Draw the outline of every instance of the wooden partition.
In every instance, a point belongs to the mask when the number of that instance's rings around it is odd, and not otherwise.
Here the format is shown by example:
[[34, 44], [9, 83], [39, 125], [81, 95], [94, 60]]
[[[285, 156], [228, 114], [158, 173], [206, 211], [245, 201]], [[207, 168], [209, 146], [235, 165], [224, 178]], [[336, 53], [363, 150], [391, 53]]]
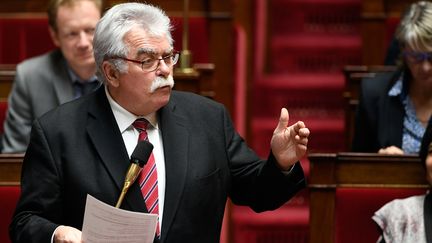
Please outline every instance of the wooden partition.
[[21, 174], [21, 168], [24, 155], [22, 154], [0, 154], [0, 186], [19, 186], [20, 182]]
[[8, 230], [16, 205], [18, 199], [20, 194], [20, 187], [21, 169], [23, 158], [23, 154], [0, 154], [0, 221], [0, 242], [5, 243], [9, 243], [10, 241], [8, 234]]
[[14, 81], [16, 65], [12, 64], [0, 64], [0, 99], [7, 99], [7, 98], [12, 87], [13, 79]]
[[311, 166], [309, 185], [310, 193], [310, 243], [331, 243], [335, 242], [335, 233], [336, 231], [335, 220], [336, 190], [342, 188], [381, 188], [424, 189], [430, 187], [425, 178], [425, 171], [423, 166], [417, 156], [394, 156], [365, 153], [338, 153], [336, 154], [309, 154], [309, 158]]

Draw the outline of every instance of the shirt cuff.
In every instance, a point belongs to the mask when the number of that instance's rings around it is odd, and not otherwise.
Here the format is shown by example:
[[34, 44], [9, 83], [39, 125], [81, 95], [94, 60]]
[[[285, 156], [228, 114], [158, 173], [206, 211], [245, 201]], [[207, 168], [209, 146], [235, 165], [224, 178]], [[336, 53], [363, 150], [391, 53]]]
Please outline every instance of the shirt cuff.
[[281, 171], [284, 175], [288, 175], [293, 169], [295, 165], [294, 163], [288, 170], [283, 170]]
[[54, 236], [57, 230], [60, 226], [58, 226], [54, 231], [51, 237], [51, 241], [49, 242], [54, 243]]

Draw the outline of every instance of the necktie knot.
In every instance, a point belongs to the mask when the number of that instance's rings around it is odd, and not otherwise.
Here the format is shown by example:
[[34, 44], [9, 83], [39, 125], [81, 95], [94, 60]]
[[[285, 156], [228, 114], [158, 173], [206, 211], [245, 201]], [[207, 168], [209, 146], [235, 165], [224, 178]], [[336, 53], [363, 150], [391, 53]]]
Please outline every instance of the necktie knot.
[[147, 129], [149, 124], [149, 123], [146, 119], [142, 118], [140, 118], [136, 120], [135, 121], [132, 125], [134, 128], [138, 130], [139, 134], [138, 140], [140, 141], [144, 140], [148, 141]]
[[139, 132], [146, 131], [148, 127], [149, 123], [146, 119], [142, 118], [138, 118], [140, 119], [136, 119], [133, 124], [132, 124], [134, 128], [138, 130]]

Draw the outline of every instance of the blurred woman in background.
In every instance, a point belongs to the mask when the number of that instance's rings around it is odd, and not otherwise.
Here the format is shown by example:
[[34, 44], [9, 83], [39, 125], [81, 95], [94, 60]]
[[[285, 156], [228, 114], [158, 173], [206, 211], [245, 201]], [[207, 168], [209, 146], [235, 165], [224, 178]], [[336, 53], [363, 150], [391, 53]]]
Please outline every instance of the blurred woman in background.
[[378, 73], [374, 78], [362, 80], [359, 105], [356, 116], [356, 122], [352, 150], [358, 152], [375, 152], [389, 154], [415, 154], [419, 152], [421, 140], [430, 116], [432, 115], [432, 3], [427, 1], [422, 1], [412, 4], [403, 16], [396, 32], [396, 37], [401, 47], [400, 67], [395, 73]]

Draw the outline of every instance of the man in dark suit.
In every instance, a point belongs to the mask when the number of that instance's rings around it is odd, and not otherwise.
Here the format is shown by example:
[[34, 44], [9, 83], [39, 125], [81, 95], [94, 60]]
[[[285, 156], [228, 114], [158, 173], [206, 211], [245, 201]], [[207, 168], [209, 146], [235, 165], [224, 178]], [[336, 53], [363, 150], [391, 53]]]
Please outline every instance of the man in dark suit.
[[12, 89], [8, 99], [8, 111], [4, 126], [4, 135], [2, 141], [2, 153], [20, 153], [25, 152], [30, 138], [31, 125], [34, 119], [59, 105], [72, 100], [95, 89], [100, 84], [96, 77], [96, 65], [94, 60], [92, 42], [94, 29], [101, 16], [102, 0], [51, 0], [48, 9], [49, 30], [54, 44], [59, 48], [46, 54], [29, 59], [17, 65], [16, 74]]
[[[305, 178], [298, 160], [306, 153], [309, 131], [302, 121], [288, 127], [288, 111], [282, 108], [280, 119], [271, 141], [271, 151], [267, 160], [261, 160], [245, 143], [235, 131], [226, 109], [220, 104], [195, 94], [173, 91], [173, 65], [178, 61], [178, 53], [173, 50], [169, 19], [163, 11], [153, 6], [139, 3], [127, 3], [117, 5], [108, 11], [97, 25], [94, 40], [94, 48], [99, 78], [104, 81], [105, 86], [90, 95], [61, 106], [36, 120], [33, 127], [30, 144], [25, 156], [22, 171], [22, 193], [10, 229], [11, 239], [17, 242], [80, 242], [84, 211], [87, 193], [110, 205], [116, 205], [129, 164], [129, 158], [140, 136], [139, 132], [133, 125], [136, 119], [144, 118], [151, 124], [147, 128], [148, 139], [154, 146], [153, 153], [156, 164], [160, 235], [155, 236], [155, 241], [166, 242], [218, 242], [226, 200], [229, 196], [235, 204], [247, 205], [258, 212], [277, 209], [305, 186]], [[127, 210], [142, 212], [148, 211], [138, 183], [134, 183], [126, 195], [121, 207]]]

